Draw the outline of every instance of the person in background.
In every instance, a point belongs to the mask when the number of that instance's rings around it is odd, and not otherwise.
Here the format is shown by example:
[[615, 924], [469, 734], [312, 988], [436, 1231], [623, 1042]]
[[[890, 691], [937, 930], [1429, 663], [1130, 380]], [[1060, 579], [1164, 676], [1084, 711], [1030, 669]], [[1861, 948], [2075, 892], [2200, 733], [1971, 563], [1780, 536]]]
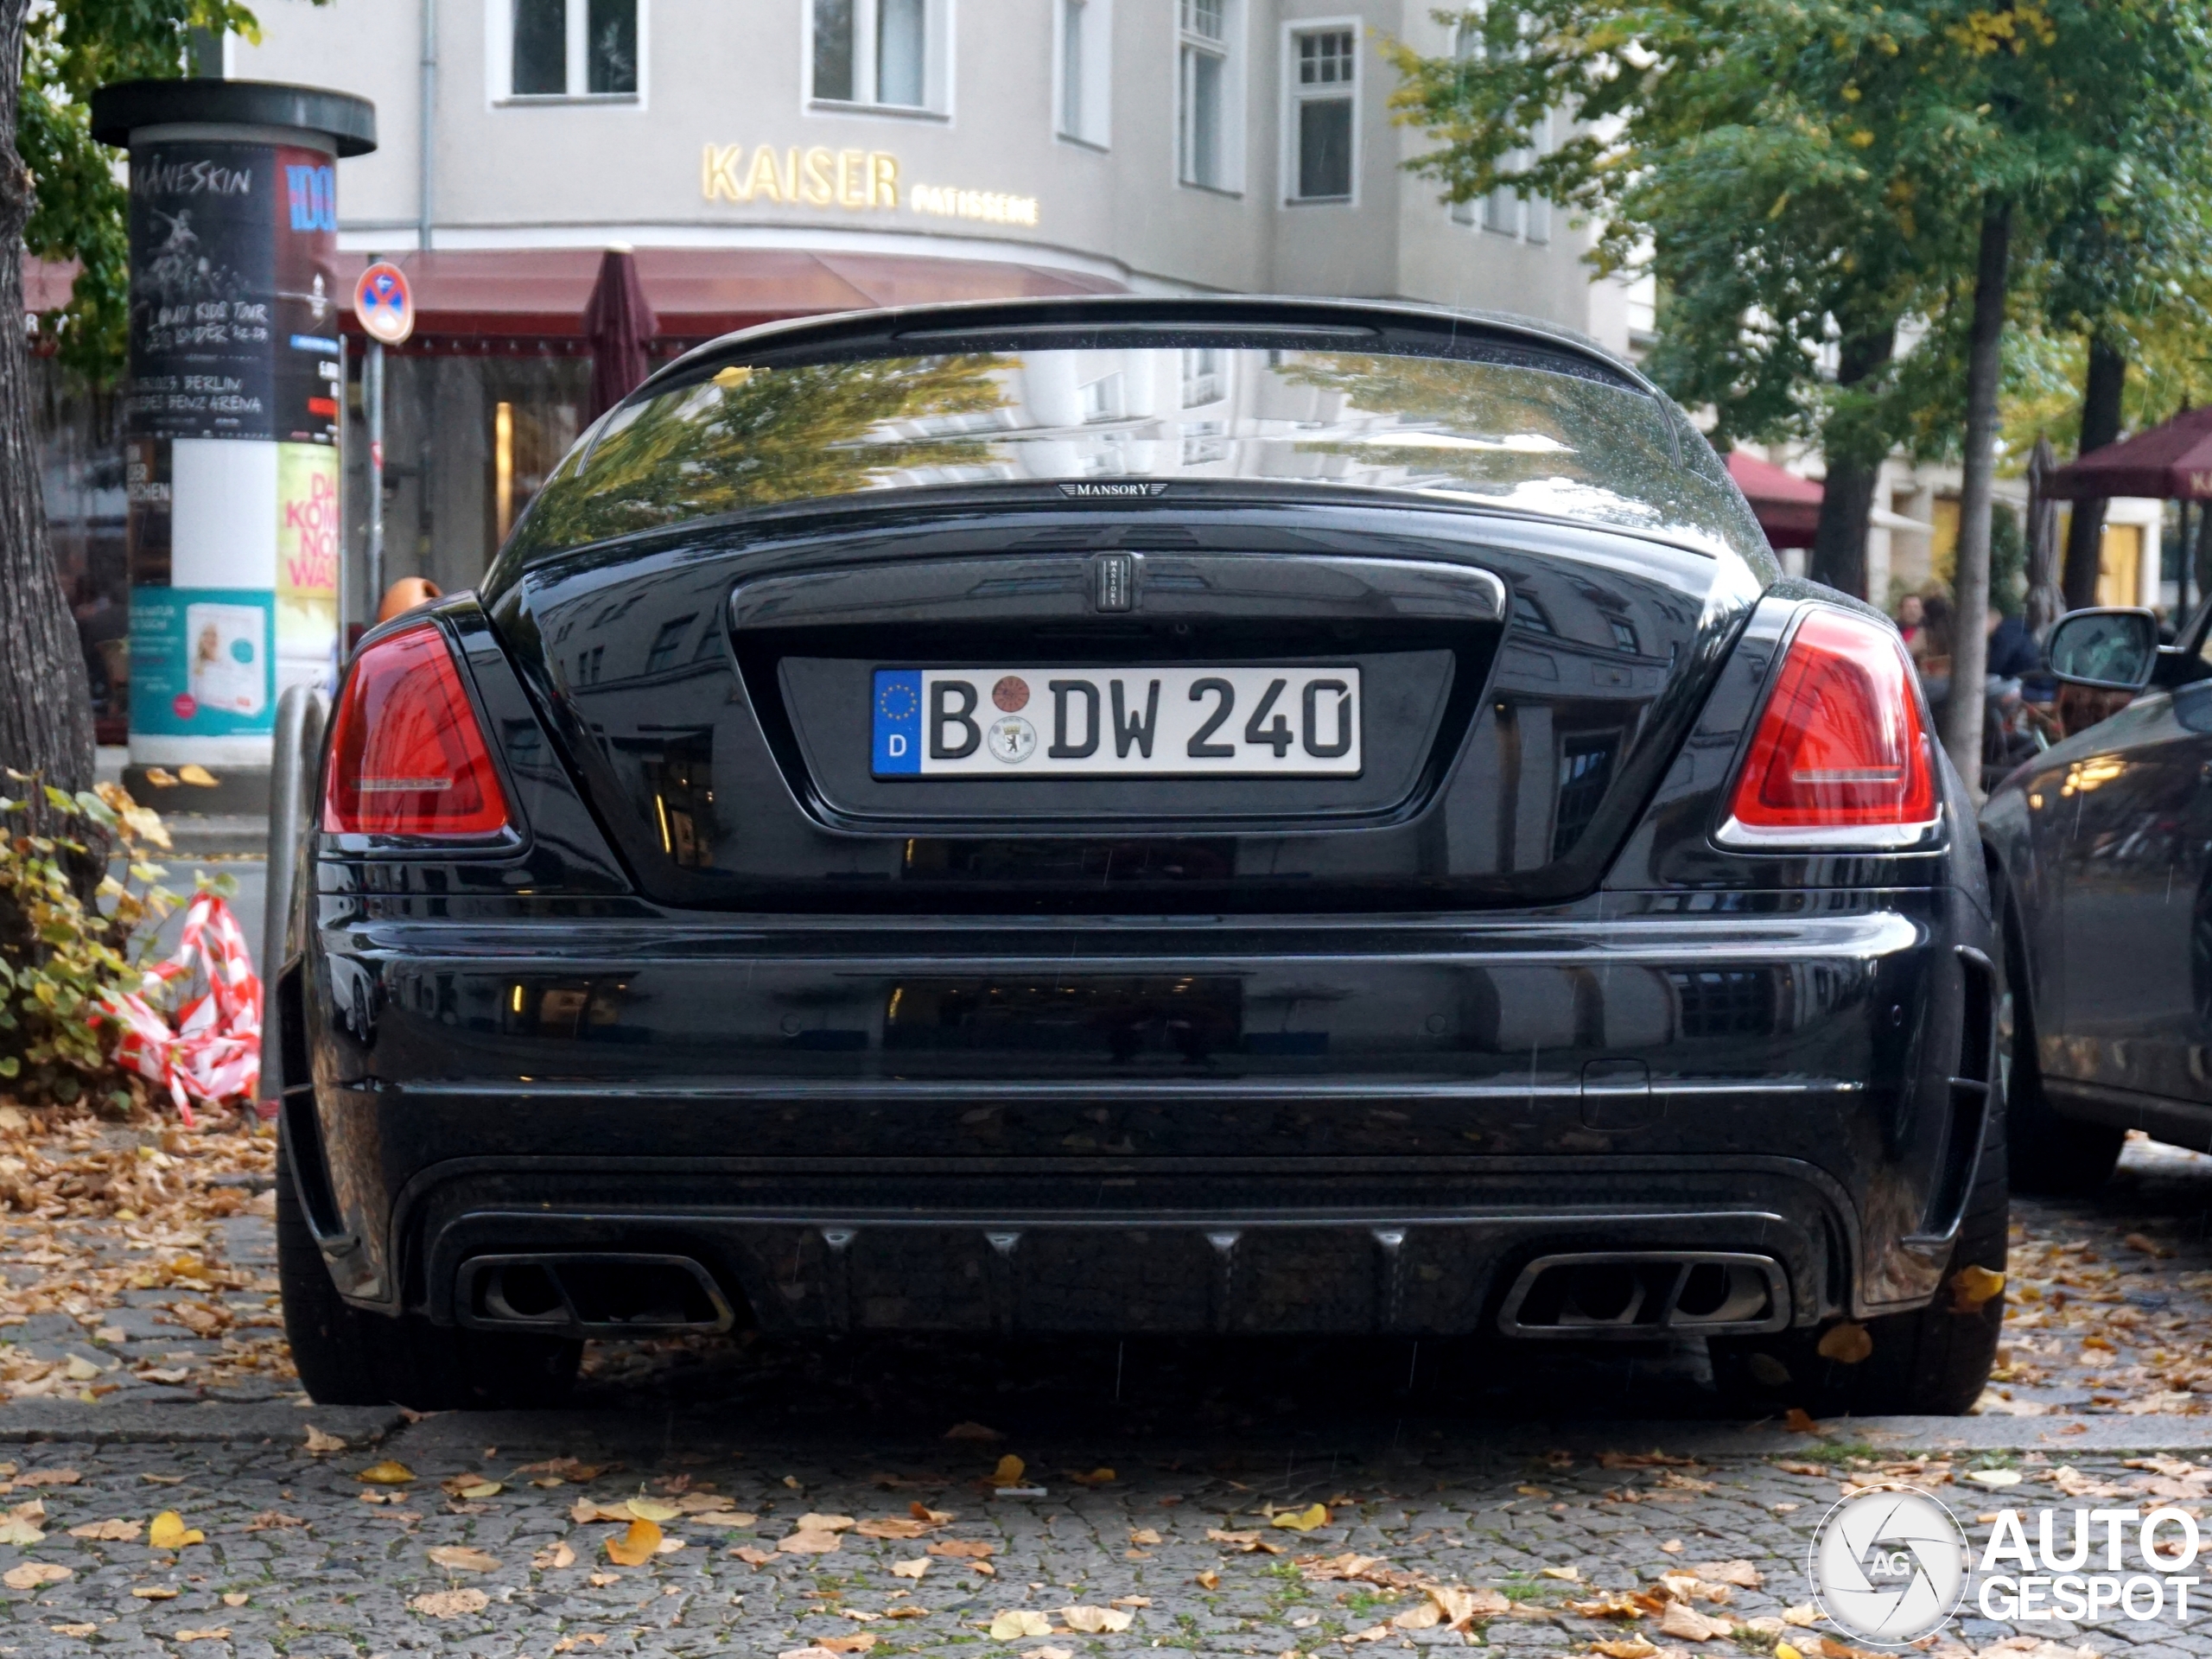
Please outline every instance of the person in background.
[[1987, 645], [1986, 671], [1993, 678], [2018, 680], [2037, 672], [2044, 667], [2040, 650], [2033, 636], [2020, 617], [2006, 617], [1992, 607], [1986, 615]]
[[1924, 610], [1921, 595], [1907, 593], [1898, 602], [1895, 619], [1909, 652], [1917, 658], [1925, 622]]

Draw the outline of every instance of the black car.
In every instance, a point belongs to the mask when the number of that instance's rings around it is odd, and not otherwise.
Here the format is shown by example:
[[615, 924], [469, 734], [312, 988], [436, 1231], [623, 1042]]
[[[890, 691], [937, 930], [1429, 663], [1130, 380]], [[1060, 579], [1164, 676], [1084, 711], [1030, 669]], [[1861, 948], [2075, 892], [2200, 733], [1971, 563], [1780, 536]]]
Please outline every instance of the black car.
[[2010, 966], [2014, 1177], [2024, 1190], [2063, 1193], [2092, 1191], [2112, 1173], [2128, 1128], [2195, 1150], [2212, 1149], [2212, 606], [2183, 628], [2178, 643], [2162, 648], [2153, 613], [2134, 608], [2083, 610], [2060, 620], [2049, 641], [2050, 665], [2062, 681], [2126, 704], [2018, 768], [1993, 795], [1981, 815]]
[[1983, 856], [1894, 631], [1868, 609], [1783, 576], [1716, 454], [1664, 395], [1590, 343], [1529, 322], [1368, 302], [1120, 298], [878, 312], [752, 330], [672, 363], [588, 430], [530, 505], [483, 584], [364, 639], [319, 743], [298, 709], [319, 814], [301, 836], [289, 957], [274, 976], [283, 1083], [282, 1278], [296, 1360], [318, 1400], [530, 1401], [558, 1393], [586, 1338], [726, 1331], [1435, 1335], [1495, 1344], [1707, 1342], [1717, 1374], [1782, 1403], [1957, 1412], [1975, 1400], [1994, 1352], [2007, 1206]]

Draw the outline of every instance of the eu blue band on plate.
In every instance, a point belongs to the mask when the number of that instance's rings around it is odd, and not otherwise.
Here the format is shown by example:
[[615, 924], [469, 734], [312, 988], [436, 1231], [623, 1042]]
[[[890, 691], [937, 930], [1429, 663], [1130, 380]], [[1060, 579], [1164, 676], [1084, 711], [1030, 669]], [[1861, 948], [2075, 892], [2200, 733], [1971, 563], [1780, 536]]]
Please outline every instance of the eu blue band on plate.
[[879, 670], [874, 673], [873, 770], [876, 775], [918, 774], [921, 769], [922, 698], [922, 674], [918, 671]]

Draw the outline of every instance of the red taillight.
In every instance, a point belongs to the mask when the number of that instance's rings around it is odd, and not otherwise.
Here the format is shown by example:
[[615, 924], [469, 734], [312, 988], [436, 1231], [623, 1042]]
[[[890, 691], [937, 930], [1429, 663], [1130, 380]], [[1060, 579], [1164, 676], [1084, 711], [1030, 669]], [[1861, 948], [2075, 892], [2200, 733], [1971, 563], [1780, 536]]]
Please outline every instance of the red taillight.
[[1877, 624], [1839, 610], [1815, 607], [1796, 630], [1736, 785], [1722, 841], [1745, 845], [1901, 846], [1919, 840], [1939, 811], [1929, 744], [1908, 661], [1897, 638]]
[[351, 669], [335, 714], [321, 825], [327, 832], [481, 839], [508, 827], [507, 806], [491, 755], [444, 637], [436, 624], [424, 623], [386, 636], [365, 648]]

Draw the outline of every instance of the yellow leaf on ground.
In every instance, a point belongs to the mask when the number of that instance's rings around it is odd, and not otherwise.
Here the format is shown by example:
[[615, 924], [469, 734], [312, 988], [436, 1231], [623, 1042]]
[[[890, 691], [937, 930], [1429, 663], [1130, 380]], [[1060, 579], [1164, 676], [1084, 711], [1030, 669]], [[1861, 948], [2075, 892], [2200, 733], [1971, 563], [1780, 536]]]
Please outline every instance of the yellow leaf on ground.
[[2006, 1281], [2005, 1273], [1981, 1266], [1971, 1264], [1951, 1274], [1948, 1281], [1954, 1294], [1953, 1311], [1963, 1313], [1974, 1313], [2004, 1289]]
[[175, 1599], [181, 1593], [174, 1586], [157, 1586], [134, 1587], [130, 1593], [136, 1599], [149, 1600], [163, 1600]]
[[553, 1545], [538, 1552], [532, 1559], [532, 1567], [541, 1570], [559, 1570], [572, 1567], [576, 1560], [574, 1549], [566, 1541], [557, 1541]]
[[652, 1499], [640, 1497], [629, 1500], [621, 1507], [626, 1516], [648, 1521], [657, 1524], [676, 1519], [680, 1516], [681, 1510], [674, 1505]]
[[32, 1590], [47, 1585], [63, 1581], [73, 1576], [73, 1570], [67, 1567], [48, 1562], [24, 1562], [11, 1568], [0, 1576], [0, 1582], [13, 1589]]
[[1785, 1426], [1790, 1432], [1802, 1433], [1817, 1433], [1818, 1423], [1801, 1408], [1789, 1408], [1785, 1416]]
[[893, 1564], [891, 1570], [894, 1576], [918, 1581], [923, 1578], [930, 1564], [925, 1557], [918, 1557], [909, 1560], [899, 1560]]
[[1147, 1528], [1131, 1529], [1128, 1535], [1129, 1541], [1134, 1545], [1142, 1547], [1157, 1546], [1162, 1542], [1161, 1535], [1154, 1529]]
[[405, 1465], [386, 1459], [358, 1471], [355, 1478], [359, 1482], [379, 1485], [397, 1485], [413, 1482], [417, 1477]]
[[1045, 1613], [1029, 1609], [1001, 1609], [994, 1617], [988, 1632], [994, 1640], [1007, 1641], [1051, 1634], [1051, 1621]]
[[1200, 1587], [1209, 1590], [1217, 1589], [1220, 1582], [1219, 1573], [1211, 1570], [1206, 1570], [1195, 1575], [1195, 1581]]
[[1803, 1604], [1786, 1608], [1781, 1616], [1785, 1625], [1801, 1628], [1812, 1628], [1817, 1624], [1819, 1614], [1814, 1604]]
[[160, 1549], [175, 1549], [205, 1542], [204, 1532], [197, 1529], [186, 1526], [180, 1514], [173, 1510], [164, 1510], [155, 1516], [149, 1527], [147, 1541], [150, 1548]]
[[43, 1541], [46, 1535], [41, 1528], [32, 1522], [12, 1516], [0, 1522], [0, 1543], [23, 1546], [34, 1545]]
[[855, 1529], [857, 1535], [880, 1540], [911, 1540], [925, 1535], [931, 1529], [928, 1523], [904, 1516], [873, 1517], [860, 1522]]
[[1733, 1586], [1739, 1588], [1756, 1589], [1763, 1587], [1763, 1575], [1753, 1561], [1740, 1560], [1702, 1563], [1693, 1566], [1690, 1570], [1694, 1576], [1708, 1584]]
[[644, 1565], [657, 1554], [664, 1536], [660, 1527], [652, 1520], [640, 1516], [632, 1520], [626, 1533], [620, 1537], [609, 1537], [606, 1541], [606, 1553], [610, 1560], [620, 1566], [633, 1567]]
[[1428, 1586], [1426, 1591], [1442, 1615], [1448, 1628], [1465, 1633], [1477, 1618], [1498, 1616], [1510, 1611], [1510, 1604], [1503, 1594], [1492, 1590], [1472, 1591], [1456, 1586]]
[[2125, 1236], [2122, 1242], [2126, 1248], [2159, 1259], [2171, 1258], [2176, 1253], [2171, 1247], [2155, 1241], [2139, 1232], [2132, 1232]]
[[311, 1424], [306, 1426], [306, 1449], [310, 1454], [321, 1455], [346, 1450], [347, 1443], [343, 1438], [323, 1432]]
[[69, 1529], [69, 1535], [86, 1540], [113, 1541], [137, 1541], [144, 1527], [143, 1522], [120, 1518], [115, 1518], [77, 1526]]
[[453, 1497], [464, 1501], [480, 1501], [498, 1495], [503, 1489], [502, 1484], [496, 1481], [478, 1481], [461, 1487], [451, 1493]]
[[1681, 1639], [1701, 1643], [1730, 1633], [1733, 1627], [1729, 1621], [1708, 1617], [1695, 1611], [1684, 1602], [1669, 1602], [1662, 1617], [1659, 1628], [1662, 1633]]
[[245, 1605], [251, 1599], [251, 1593], [246, 1592], [226, 1592], [220, 1598], [225, 1605], [235, 1608]]
[[1058, 1609], [1059, 1615], [1070, 1630], [1084, 1634], [1116, 1633], [1128, 1630], [1133, 1622], [1133, 1614], [1116, 1608], [1078, 1605]]
[[749, 1512], [717, 1510], [690, 1513], [690, 1518], [702, 1526], [726, 1529], [734, 1529], [753, 1526], [759, 1519], [758, 1516]]
[[185, 784], [200, 787], [215, 787], [219, 780], [197, 763], [179, 766], [176, 775], [179, 780]]
[[2019, 1470], [1999, 1468], [1969, 1471], [1965, 1478], [1968, 1480], [1992, 1489], [2008, 1488], [2021, 1484], [2024, 1478]]
[[54, 1633], [79, 1637], [90, 1637], [98, 1628], [94, 1624], [54, 1624], [48, 1627]]
[[1347, 1647], [1361, 1643], [1386, 1641], [1395, 1634], [1388, 1624], [1381, 1624], [1349, 1634], [1340, 1638], [1341, 1643]]
[[1548, 1566], [1539, 1569], [1539, 1575], [1570, 1583], [1580, 1583], [1581, 1575], [1578, 1567], [1571, 1565], [1564, 1566]]
[[1307, 1533], [1329, 1522], [1331, 1518], [1328, 1508], [1317, 1503], [1302, 1510], [1278, 1512], [1270, 1519], [1273, 1526]]
[[1862, 1362], [1872, 1353], [1872, 1338], [1864, 1325], [1852, 1321], [1843, 1321], [1833, 1326], [1821, 1335], [1815, 1351], [1821, 1357], [1845, 1364], [1855, 1364]]
[[164, 789], [176, 786], [180, 780], [165, 768], [154, 766], [147, 768], [143, 774], [145, 781], [150, 785], [158, 789]]
[[1605, 1659], [1651, 1659], [1662, 1650], [1639, 1633], [1629, 1637], [1592, 1642], [1588, 1649], [1591, 1652], [1605, 1656]]
[[180, 1643], [187, 1643], [198, 1641], [228, 1641], [232, 1633], [228, 1627], [215, 1627], [204, 1629], [186, 1629], [177, 1630], [172, 1639]]
[[817, 1531], [836, 1533], [854, 1528], [855, 1522], [852, 1516], [837, 1514], [819, 1514], [810, 1512], [800, 1516], [794, 1524], [794, 1531]]
[[1001, 1488], [1014, 1486], [1021, 1484], [1027, 1467], [1023, 1459], [1010, 1453], [1001, 1457], [990, 1478], [990, 1484]]
[[1019, 1659], [1075, 1659], [1073, 1650], [1052, 1645], [1045, 1645], [1034, 1649], [1023, 1650]]
[[842, 1544], [842, 1534], [819, 1530], [800, 1530], [789, 1535], [778, 1541], [777, 1548], [779, 1553], [796, 1554], [824, 1554], [839, 1551]]
[[925, 1547], [929, 1554], [951, 1558], [985, 1559], [995, 1554], [995, 1546], [988, 1541], [952, 1539], [939, 1541]]
[[48, 1486], [74, 1485], [82, 1480], [81, 1473], [74, 1468], [64, 1467], [54, 1469], [33, 1471], [16, 1476], [12, 1484], [18, 1488], [36, 1488]]
[[955, 1512], [939, 1511], [930, 1509], [918, 1501], [914, 1501], [910, 1505], [909, 1514], [914, 1518], [926, 1522], [934, 1528], [949, 1524], [957, 1518]]
[[873, 1633], [860, 1632], [846, 1636], [822, 1638], [817, 1645], [832, 1654], [868, 1653], [880, 1639]]
[[1793, 1644], [1785, 1642], [1777, 1643], [1775, 1652], [1777, 1659], [1803, 1659], [1802, 1653]]
[[1115, 1482], [1117, 1478], [1116, 1471], [1112, 1467], [1100, 1466], [1085, 1474], [1073, 1470], [1065, 1471], [1065, 1478], [1073, 1483], [1089, 1487], [1095, 1487]]
[[432, 1618], [447, 1619], [467, 1616], [483, 1611], [489, 1605], [489, 1598], [484, 1591], [472, 1586], [425, 1593], [411, 1599], [407, 1605], [413, 1611]]
[[428, 1552], [429, 1558], [434, 1564], [448, 1570], [482, 1573], [496, 1571], [500, 1565], [497, 1560], [481, 1550], [462, 1546], [441, 1546], [431, 1548]]
[[1442, 1621], [1441, 1610], [1432, 1601], [1426, 1601], [1397, 1615], [1390, 1621], [1394, 1628], [1402, 1630], [1411, 1630], [1433, 1629]]

